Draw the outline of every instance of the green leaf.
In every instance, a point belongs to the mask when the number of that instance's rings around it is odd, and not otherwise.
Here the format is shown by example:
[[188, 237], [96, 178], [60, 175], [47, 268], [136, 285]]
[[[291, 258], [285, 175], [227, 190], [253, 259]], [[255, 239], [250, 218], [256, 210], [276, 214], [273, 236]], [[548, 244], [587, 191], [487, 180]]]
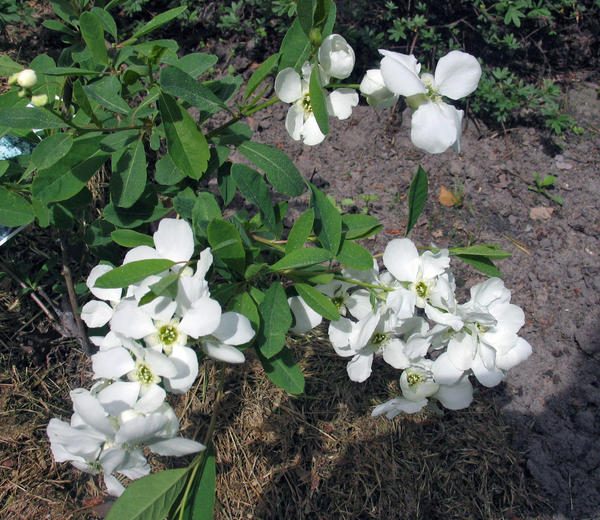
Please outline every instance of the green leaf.
[[329, 134], [328, 118], [328, 114], [323, 91], [320, 82], [320, 74], [315, 73], [310, 75], [309, 89], [310, 101], [313, 113], [317, 121], [319, 128], [324, 135]]
[[313, 15], [315, 4], [314, 0], [299, 0], [296, 2], [297, 10], [297, 19], [305, 34], [309, 37], [313, 24]]
[[48, 110], [44, 108], [32, 107], [8, 107], [0, 111], [0, 127], [5, 127], [28, 130], [37, 129], [62, 128], [69, 126], [68, 124]]
[[215, 495], [216, 481], [216, 469], [214, 449], [210, 443], [203, 455], [202, 465], [196, 475], [191, 487], [189, 496], [184, 509], [184, 518], [187, 520], [212, 520], [214, 516]]
[[310, 55], [311, 45], [308, 36], [304, 31], [299, 21], [296, 18], [285, 35], [280, 48], [281, 57], [278, 70], [280, 71], [285, 68], [290, 67], [298, 71]]
[[252, 162], [256, 166], [264, 172], [268, 180], [275, 190], [283, 194], [293, 197], [301, 195], [305, 189], [304, 179], [287, 154], [280, 150], [271, 146], [259, 143], [249, 141], [241, 144], [238, 148], [239, 152]]
[[195, 203], [197, 199], [197, 197], [193, 190], [189, 186], [178, 192], [173, 199], [173, 208], [179, 215], [188, 220], [192, 218], [192, 211]]
[[310, 208], [301, 214], [294, 224], [289, 234], [286, 245], [286, 254], [288, 254], [303, 247], [305, 244], [312, 230], [314, 221], [314, 210]]
[[254, 72], [248, 81], [245, 92], [244, 101], [246, 101], [250, 96], [265, 79], [273, 70], [279, 61], [280, 54], [276, 53], [265, 60]]
[[102, 107], [106, 109], [126, 116], [132, 110], [121, 96], [121, 83], [117, 77], [111, 75], [106, 76], [99, 80], [84, 86], [83, 89], [89, 98], [93, 99]]
[[332, 300], [313, 287], [303, 283], [296, 283], [294, 286], [299, 296], [303, 298], [306, 303], [314, 310], [322, 316], [331, 321], [336, 321], [340, 319], [340, 316], [338, 311]]
[[208, 239], [213, 255], [219, 258], [238, 273], [243, 274], [245, 267], [245, 251], [239, 233], [233, 224], [221, 219], [213, 219], [207, 227], [207, 233]]
[[104, 39], [104, 32], [101, 20], [94, 14], [90, 12], [83, 12], [80, 17], [79, 23], [82, 36], [94, 59], [98, 62], [106, 65], [109, 60]]
[[165, 259], [151, 259], [143, 260], [133, 261], [112, 270], [99, 277], [96, 281], [95, 287], [100, 288], [123, 288], [136, 283], [140, 282], [149, 276], [161, 273], [169, 269], [175, 262]]
[[143, 245], [154, 247], [154, 242], [151, 236], [133, 230], [123, 229], [118, 229], [111, 232], [111, 236], [114, 241], [115, 242], [123, 247], [132, 248]]
[[35, 217], [33, 209], [30, 203], [23, 197], [0, 186], [0, 225], [10, 227], [16, 227], [30, 223]]
[[376, 218], [372, 216], [363, 214], [344, 214], [342, 217], [342, 222], [345, 233], [345, 238], [349, 240], [363, 238], [376, 234], [382, 227], [382, 226]]
[[261, 326], [257, 335], [257, 343], [261, 354], [267, 358], [271, 358], [280, 352], [285, 346], [287, 332], [293, 321], [290, 309], [287, 300], [286, 295], [281, 283], [274, 281], [266, 292], [263, 300], [258, 307], [261, 318]]
[[484, 244], [477, 245], [466, 247], [453, 247], [449, 249], [450, 254], [456, 256], [464, 255], [473, 256], [479, 256], [491, 258], [502, 259], [512, 256], [512, 253], [506, 250], [502, 250], [497, 246], [492, 246]]
[[108, 156], [107, 152], [101, 150], [99, 146], [103, 136], [91, 135], [76, 139], [69, 153], [50, 167], [39, 171], [32, 184], [32, 195], [47, 203], [66, 200], [79, 193], [89, 180], [105, 162]]
[[42, 26], [43, 26], [51, 30], [63, 33], [72, 37], [76, 36], [76, 32], [65, 24], [57, 20], [51, 19], [42, 21]]
[[288, 269], [296, 269], [325, 262], [330, 260], [332, 256], [331, 252], [325, 249], [314, 247], [308, 247], [295, 250], [286, 255], [270, 267], [272, 271], [280, 271]]
[[156, 164], [155, 180], [160, 184], [170, 186], [176, 184], [185, 178], [185, 174], [175, 165], [169, 154], [167, 154], [159, 160]]
[[324, 248], [328, 249], [334, 256], [338, 252], [341, 240], [342, 218], [336, 207], [332, 204], [324, 193], [317, 189], [314, 185], [310, 184], [311, 194], [310, 203], [310, 207], [314, 208], [315, 216], [314, 230]]
[[214, 196], [209, 192], [203, 191], [199, 193], [192, 209], [192, 224], [195, 235], [199, 237], [203, 237], [207, 236], [207, 229], [210, 222], [214, 219], [219, 219], [222, 217], [220, 208]]
[[465, 255], [455, 255], [459, 258], [465, 262], [471, 265], [481, 272], [490, 277], [497, 277], [501, 278], [501, 274], [495, 265], [492, 260], [486, 257]]
[[229, 102], [233, 97], [240, 87], [244, 79], [239, 75], [235, 76], [227, 76], [221, 79], [217, 80], [203, 82], [203, 84], [211, 90], [215, 96], [225, 103]]
[[105, 520], [163, 520], [185, 485], [188, 474], [188, 468], [168, 470], [148, 475], [131, 483], [122, 495], [111, 508]]
[[141, 198], [130, 208], [120, 208], [111, 203], [106, 206], [103, 211], [103, 217], [109, 222], [118, 227], [125, 228], [135, 228], [145, 223], [153, 222], [163, 217], [173, 209], [169, 207], [165, 207], [160, 203], [153, 187], [149, 184]]
[[117, 27], [115, 22], [113, 18], [107, 10], [97, 7], [93, 7], [90, 12], [99, 18], [105, 31], [112, 36], [116, 43], [117, 40]]
[[181, 7], [174, 8], [160, 14], [155, 17], [132, 35], [131, 40], [134, 40], [158, 28], [174, 19], [186, 10], [188, 6], [179, 6]]
[[300, 368], [294, 361], [290, 350], [284, 346], [277, 355], [270, 359], [267, 358], [257, 351], [258, 356], [269, 379], [278, 386], [291, 394], [296, 395], [303, 394], [305, 387], [305, 382], [304, 377]]
[[24, 67], [18, 63], [14, 61], [6, 54], [2, 54], [0, 57], [0, 76], [9, 76], [15, 73], [17, 73], [24, 69]]
[[345, 239], [342, 243], [340, 250], [336, 256], [336, 259], [345, 267], [358, 270], [369, 270], [373, 268], [373, 258], [369, 251], [355, 242]]
[[46, 137], [35, 147], [32, 153], [31, 159], [36, 168], [43, 169], [50, 167], [67, 154], [72, 148], [74, 140], [70, 134], [64, 133], [57, 133]]
[[199, 82], [176, 66], [168, 66], [162, 69], [159, 80], [162, 89], [169, 94], [179, 98], [202, 111], [212, 115], [226, 108], [225, 104], [208, 88]]
[[184, 56], [174, 63], [172, 65], [182, 70], [194, 78], [196, 78], [205, 72], [218, 62], [218, 57], [212, 54], [198, 53], [192, 53]]
[[138, 305], [144, 305], [158, 297], [164, 296], [172, 300], [176, 299], [178, 291], [178, 286], [179, 276], [175, 273], [169, 273], [153, 284], [149, 287], [150, 289], [140, 300]]
[[260, 210], [263, 222], [273, 233], [277, 232], [275, 216], [273, 208], [273, 203], [269, 193], [268, 187], [263, 178], [257, 171], [245, 165], [235, 163], [231, 169], [231, 173], [242, 195], [251, 203], [257, 206]]
[[141, 134], [136, 143], [112, 155], [112, 173], [110, 179], [110, 190], [113, 203], [122, 208], [129, 208], [137, 201], [144, 191], [147, 179], [147, 174], [146, 157], [142, 136]]
[[409, 233], [416, 223], [418, 218], [424, 207], [427, 198], [428, 190], [428, 185], [427, 174], [423, 168], [420, 165], [410, 185], [408, 197], [409, 210], [408, 219], [405, 236]]
[[172, 97], [164, 93], [159, 96], [158, 105], [165, 131], [169, 153], [174, 163], [189, 177], [193, 179], [200, 179], [207, 168], [210, 154], [207, 142], [204, 136], [198, 129], [195, 122], [185, 109]]
[[89, 99], [86, 93], [83, 88], [81, 81], [78, 78], [73, 84], [73, 92], [74, 100], [82, 111], [91, 118], [95, 118], [95, 115]]

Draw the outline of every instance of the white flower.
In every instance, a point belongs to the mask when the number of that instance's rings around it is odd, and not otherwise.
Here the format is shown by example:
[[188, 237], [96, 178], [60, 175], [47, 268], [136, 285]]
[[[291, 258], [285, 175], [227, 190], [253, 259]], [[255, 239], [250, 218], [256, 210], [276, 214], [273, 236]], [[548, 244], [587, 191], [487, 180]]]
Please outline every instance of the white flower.
[[95, 266], [91, 271], [85, 283], [93, 295], [100, 299], [98, 300], [92, 300], [86, 303], [82, 308], [81, 317], [88, 327], [93, 328], [101, 327], [108, 323], [114, 314], [114, 309], [121, 300], [122, 289], [118, 288], [112, 289], [103, 289], [94, 287], [96, 280], [101, 276], [112, 270], [112, 266], [102, 264]]
[[437, 358], [434, 364], [434, 372], [436, 380], [451, 384], [460, 378], [464, 372], [470, 370], [484, 386], [493, 387], [503, 380], [507, 371], [531, 355], [532, 349], [527, 341], [516, 334], [525, 322], [522, 308], [510, 303], [510, 293], [500, 278], [491, 278], [471, 288], [471, 300], [463, 305], [458, 306], [458, 312], [464, 320], [464, 329], [457, 333], [450, 339], [446, 352]]
[[462, 319], [453, 312], [455, 308], [454, 291], [454, 282], [448, 270], [449, 264], [449, 251], [444, 249], [436, 253], [425, 251], [421, 256], [410, 239], [404, 238], [391, 240], [386, 247], [383, 257], [383, 263], [394, 278], [403, 285], [405, 291], [410, 292], [412, 296], [404, 295], [406, 306], [412, 298], [416, 307], [423, 308], [429, 318], [439, 323], [450, 326], [455, 330], [460, 330], [463, 324]]
[[32, 88], [36, 84], [38, 80], [37, 76], [34, 70], [30, 69], [25, 69], [16, 74], [16, 81], [19, 86], [26, 89]]
[[365, 96], [367, 103], [377, 109], [389, 108], [395, 105], [398, 100], [399, 95], [390, 91], [386, 86], [380, 69], [371, 69], [367, 71], [360, 84], [360, 92]]
[[320, 324], [322, 320], [322, 316], [311, 308], [301, 296], [293, 296], [288, 298], [287, 302], [294, 317], [295, 323], [289, 330], [296, 334], [303, 334], [314, 328]]
[[353, 50], [343, 37], [338, 34], [331, 34], [324, 39], [319, 49], [318, 54], [319, 63], [328, 75], [340, 79], [344, 79], [351, 75], [355, 61], [355, 55]]
[[[312, 67], [306, 63], [302, 69], [302, 76], [292, 68], [286, 68], [279, 72], [275, 81], [275, 90], [277, 95], [282, 101], [292, 104], [287, 113], [285, 125], [290, 136], [295, 140], [302, 140], [307, 145], [317, 145], [326, 137], [321, 131], [314, 115], [309, 92], [309, 84]], [[342, 88], [334, 91], [326, 99], [328, 113], [342, 119], [350, 117], [352, 108], [358, 104], [358, 94], [352, 89]], [[328, 81], [322, 79], [322, 84]]]
[[481, 74], [481, 67], [474, 56], [460, 51], [452, 51], [440, 59], [433, 75], [425, 73], [419, 77], [421, 67], [413, 56], [385, 50], [379, 50], [384, 57], [381, 63], [381, 71], [385, 84], [390, 91], [407, 97], [410, 105], [419, 105], [412, 117], [411, 139], [414, 145], [431, 153], [441, 153], [452, 145], [460, 152], [460, 141], [463, 112], [442, 101], [442, 96], [456, 100], [471, 94], [477, 87]]
[[245, 356], [236, 346], [242, 345], [248, 342], [253, 338], [255, 333], [248, 318], [240, 313], [232, 312], [227, 312], [222, 314], [220, 322], [218, 326], [210, 335], [203, 339], [201, 345], [206, 355], [214, 359], [225, 362], [238, 364], [245, 362]]

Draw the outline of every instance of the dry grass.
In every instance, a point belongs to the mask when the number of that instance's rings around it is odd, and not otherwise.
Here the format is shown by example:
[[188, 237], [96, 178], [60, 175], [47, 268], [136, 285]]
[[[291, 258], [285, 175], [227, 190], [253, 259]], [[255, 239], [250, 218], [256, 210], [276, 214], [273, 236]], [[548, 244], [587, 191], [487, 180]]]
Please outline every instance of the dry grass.
[[[545, 519], [546, 505], [522, 466], [522, 455], [511, 447], [511, 434], [490, 394], [479, 393], [471, 409], [439, 415], [429, 413], [388, 419], [369, 417], [373, 406], [397, 394], [396, 372], [377, 360], [373, 376], [364, 384], [351, 383], [346, 376], [345, 361], [337, 357], [324, 337], [323, 329], [305, 338], [290, 338], [290, 345], [302, 367], [307, 381], [305, 397], [291, 397], [270, 383], [251, 351], [246, 365], [229, 368], [216, 430], [217, 472], [217, 519], [230, 519]], [[69, 418], [72, 412], [68, 393], [72, 388], [91, 385], [90, 363], [74, 340], [61, 338], [35, 303], [9, 278], [0, 279], [0, 519], [88, 519], [102, 517], [103, 489], [96, 479], [52, 460], [45, 429], [50, 417]], [[215, 400], [217, 371], [213, 362], [204, 363], [194, 391], [173, 400], [185, 436], [203, 439]], [[185, 465], [186, 460], [150, 456], [154, 469]], [[25, 235], [10, 245], [15, 262], [26, 262]]]

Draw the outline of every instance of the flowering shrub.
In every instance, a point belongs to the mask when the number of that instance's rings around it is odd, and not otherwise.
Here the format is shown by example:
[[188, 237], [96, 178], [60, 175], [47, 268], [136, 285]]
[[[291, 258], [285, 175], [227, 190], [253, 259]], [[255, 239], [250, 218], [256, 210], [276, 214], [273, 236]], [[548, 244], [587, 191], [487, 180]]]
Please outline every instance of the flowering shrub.
[[[358, 102], [358, 89], [375, 108], [390, 106], [403, 94], [414, 109], [411, 137], [414, 144], [434, 154], [459, 145], [463, 112], [442, 100], [464, 98], [476, 88], [482, 70], [474, 56], [454, 50], [440, 60], [434, 74], [422, 73], [415, 58], [382, 49], [381, 69], [369, 69], [360, 85], [343, 84], [354, 68], [354, 52], [343, 37], [332, 32], [336, 13], [332, 0], [304, 0], [297, 3], [297, 17], [286, 34], [280, 50], [256, 69], [240, 95], [241, 78], [232, 76], [210, 81], [201, 79], [217, 58], [200, 52], [179, 57], [173, 40], [139, 40], [182, 13], [185, 7], [164, 12], [123, 40], [109, 12], [115, 2], [89, 9], [63, 3], [56, 13], [75, 29], [56, 25], [69, 45], [56, 64], [49, 56], [38, 56], [27, 69], [4, 58], [0, 67], [17, 87], [0, 96], [0, 126], [36, 144], [32, 152], [1, 164], [0, 225], [13, 226], [31, 224], [79, 232], [102, 261], [90, 271], [85, 284], [93, 296], [80, 310], [96, 350], [91, 357], [94, 383], [89, 390], [81, 388], [71, 391], [74, 412], [69, 422], [52, 418], [47, 429], [55, 461], [68, 461], [85, 472], [102, 474], [109, 493], [120, 496], [107, 518], [193, 518], [201, 497], [214, 496], [214, 457], [210, 446], [214, 417], [204, 444], [178, 436], [178, 421], [168, 402], [168, 393], [183, 394], [191, 389], [201, 362], [244, 363], [246, 349], [252, 348], [270, 380], [292, 394], [304, 393], [304, 377], [286, 344], [287, 332], [302, 334], [326, 320], [333, 350], [346, 359], [349, 378], [359, 384], [370, 376], [376, 355], [398, 370], [402, 396], [374, 408], [373, 415], [417, 412], [435, 400], [448, 409], [462, 409], [472, 402], [472, 375], [484, 386], [499, 384], [508, 370], [530, 355], [531, 346], [517, 334], [524, 322], [523, 313], [511, 300], [492, 260], [509, 256], [491, 244], [420, 252], [407, 237], [390, 241], [383, 254], [383, 272], [373, 255], [357, 242], [380, 231], [379, 221], [368, 215], [342, 215], [322, 191], [302, 177], [288, 156], [277, 148], [252, 141], [252, 130], [240, 120], [280, 100], [291, 104], [284, 126], [292, 138], [314, 146], [329, 134], [329, 115], [346, 120]], [[492, 278], [471, 288], [471, 301], [458, 304], [449, 256], [470, 262]], [[149, 475], [144, 449], [163, 455], [184, 455], [200, 452], [187, 467]], [[427, 174], [419, 167], [410, 186], [407, 235], [423, 209], [427, 193]], [[102, 168], [109, 170], [109, 201], [98, 218], [90, 209], [92, 196], [87, 183]], [[284, 224], [288, 200], [310, 191], [309, 206], [287, 231]], [[237, 191], [254, 209], [252, 214], [229, 206]], [[104, 247], [113, 243], [129, 249], [122, 259]], [[274, 74], [275, 98], [263, 99], [269, 85], [261, 87]], [[231, 150], [239, 151], [253, 166], [232, 162]], [[215, 177], [218, 192], [202, 188], [200, 181]], [[125, 489], [117, 475], [139, 480]], [[272, 190], [283, 196], [283, 202], [273, 202]], [[190, 106], [197, 108], [198, 121], [187, 110]], [[210, 516], [210, 502], [203, 506]]]

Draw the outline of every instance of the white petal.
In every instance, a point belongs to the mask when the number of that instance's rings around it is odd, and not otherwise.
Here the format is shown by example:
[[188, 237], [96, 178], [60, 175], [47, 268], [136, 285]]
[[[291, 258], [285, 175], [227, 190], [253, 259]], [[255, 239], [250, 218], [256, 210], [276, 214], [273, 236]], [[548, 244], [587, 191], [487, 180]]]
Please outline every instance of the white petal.
[[503, 370], [508, 370], [525, 360], [532, 354], [532, 346], [524, 339], [519, 337], [514, 347], [502, 355], [496, 355], [496, 366]]
[[377, 416], [385, 413], [387, 418], [391, 419], [401, 413], [407, 413], [412, 414], [420, 411], [423, 407], [427, 405], [427, 398], [419, 401], [410, 401], [404, 398], [395, 398], [378, 406], [372, 411], [371, 416]]
[[302, 88], [300, 75], [292, 68], [289, 67], [282, 70], [277, 74], [274, 87], [276, 94], [282, 102], [292, 103], [300, 98], [302, 94]]
[[450, 263], [449, 252], [447, 249], [442, 249], [438, 252], [426, 251], [420, 257], [423, 274], [423, 278], [428, 279], [432, 279], [443, 274], [445, 270], [449, 268]]
[[143, 311], [137, 304], [136, 300], [122, 300], [117, 307], [110, 321], [111, 329], [115, 332], [127, 337], [135, 339], [140, 339], [155, 332], [155, 327], [150, 316]]
[[180, 437], [162, 440], [148, 445], [151, 451], [160, 455], [167, 456], [183, 456], [205, 450], [207, 448], [202, 444], [193, 440]]
[[450, 312], [444, 312], [426, 303], [424, 309], [426, 314], [428, 318], [438, 324], [445, 325], [454, 329], [452, 330], [458, 331], [462, 328], [464, 324], [462, 319], [458, 316]]
[[519, 306], [508, 303], [499, 303], [490, 305], [490, 312], [498, 321], [498, 328], [500, 328], [515, 333], [525, 324], [525, 316], [523, 311]]
[[125, 492], [125, 487], [119, 482], [117, 478], [112, 475], [108, 474], [104, 474], [104, 481], [107, 491], [111, 496], [119, 497]]
[[91, 270], [86, 282], [87, 285], [93, 295], [101, 300], [110, 301], [120, 301], [122, 289], [118, 288], [110, 289], [103, 289], [94, 287], [95, 282], [99, 277], [113, 269], [113, 267], [108, 265], [101, 264], [96, 266]]
[[416, 295], [414, 292], [399, 286], [396, 290], [387, 294], [386, 304], [394, 311], [396, 320], [405, 320], [413, 317], [416, 303]]
[[160, 256], [155, 249], [149, 246], [142, 245], [144, 246], [139, 246], [132, 249], [127, 252], [123, 261], [123, 265], [135, 261], [151, 259], [159, 259]]
[[352, 113], [352, 108], [358, 105], [359, 98], [357, 93], [354, 89], [348, 88], [338, 88], [329, 94], [326, 99], [326, 103], [328, 114], [336, 117], [341, 120], [344, 120], [350, 117]]
[[442, 405], [447, 409], [456, 410], [468, 407], [472, 401], [473, 395], [473, 388], [468, 378], [466, 376], [463, 380], [453, 385], [441, 385], [434, 397], [439, 400]]
[[346, 357], [354, 355], [355, 351], [350, 346], [350, 339], [352, 335], [353, 327], [353, 322], [346, 318], [342, 317], [338, 321], [330, 322], [328, 331], [329, 339], [334, 349], [339, 356]]
[[347, 363], [347, 372], [350, 380], [357, 382], [364, 382], [370, 376], [373, 357], [372, 351], [363, 354], [359, 353], [354, 356], [352, 360]]
[[197, 278], [204, 279], [213, 262], [213, 256], [210, 248], [206, 248], [200, 253], [200, 257], [198, 261], [196, 266], [196, 270], [193, 277]]
[[248, 342], [253, 338], [255, 333], [249, 320], [246, 316], [236, 312], [226, 312], [221, 315], [221, 319], [218, 328], [211, 334], [222, 342], [231, 345], [242, 345]]
[[101, 350], [92, 356], [92, 366], [94, 373], [94, 378], [117, 379], [135, 368], [135, 363], [129, 351], [122, 347], [116, 347], [109, 349]]
[[295, 325], [288, 330], [296, 334], [303, 334], [317, 326], [322, 322], [322, 316], [315, 311], [299, 296], [295, 296], [288, 298], [287, 302], [294, 316], [295, 321]]
[[476, 349], [475, 341], [471, 335], [463, 332], [457, 334], [448, 342], [447, 353], [451, 362], [457, 369], [464, 370], [468, 370], [473, 365]]
[[362, 94], [366, 97], [367, 103], [377, 109], [390, 108], [397, 102], [399, 95], [392, 92], [386, 87], [380, 69], [369, 69], [366, 73], [361, 82], [359, 88]]
[[106, 412], [97, 399], [91, 395], [87, 390], [81, 388], [70, 391], [74, 411], [80, 416], [84, 423], [90, 426], [96, 430], [110, 437], [114, 433], [114, 429], [109, 422], [107, 416]]
[[166, 393], [164, 389], [157, 385], [154, 384], [149, 386], [139, 400], [134, 404], [133, 408], [138, 412], [145, 414], [153, 413], [162, 405], [166, 397]]
[[289, 107], [286, 117], [285, 123], [285, 127], [291, 137], [295, 140], [300, 140], [302, 137], [302, 131], [304, 124], [304, 111], [302, 108], [295, 105]]
[[404, 350], [404, 344], [399, 339], [393, 339], [387, 343], [383, 351], [383, 358], [386, 363], [397, 369], [402, 369], [407, 368], [410, 364], [410, 360]]
[[368, 290], [360, 289], [355, 291], [349, 296], [344, 301], [346, 307], [352, 316], [359, 320], [364, 318], [373, 312], [373, 307], [370, 300], [370, 294]]
[[150, 349], [145, 349], [144, 354], [144, 363], [146, 363], [153, 373], [159, 376], [169, 377], [175, 377], [177, 370], [174, 364], [169, 357], [157, 351]]
[[504, 286], [504, 282], [499, 278], [493, 277], [471, 287], [470, 291], [471, 299], [477, 304], [483, 307], [487, 307], [493, 304], [502, 303], [509, 303], [511, 296], [511, 291]]
[[435, 74], [435, 84], [439, 92], [443, 95], [455, 100], [465, 97], [475, 91], [478, 85], [482, 72], [481, 66], [475, 57], [467, 53], [461, 51], [453, 50], [439, 60], [436, 67]]
[[462, 123], [464, 114], [464, 110], [457, 110], [456, 114], [458, 119], [457, 130], [457, 138], [453, 145], [452, 145], [454, 150], [458, 153], [460, 154], [461, 152], [462, 129]]
[[168, 218], [164, 218], [159, 223], [158, 230], [154, 233], [153, 237], [156, 249], [161, 258], [169, 259], [175, 262], [187, 262], [192, 256], [194, 249], [194, 236], [191, 227], [185, 220]]
[[481, 384], [487, 387], [492, 387], [498, 385], [505, 377], [503, 372], [495, 366], [486, 367], [483, 362], [481, 356], [477, 355], [473, 361], [472, 368], [473, 373]]
[[172, 351], [169, 358], [176, 368], [176, 374], [164, 381], [165, 386], [170, 392], [177, 393], [185, 393], [190, 389], [198, 374], [198, 362], [196, 353], [192, 348], [175, 346]]
[[115, 436], [115, 443], [119, 444], [123, 444], [127, 443], [133, 445], [138, 444], [153, 438], [156, 434], [162, 430], [168, 421], [167, 417], [159, 413], [155, 413], [145, 416], [140, 415], [123, 423]]
[[415, 246], [411, 240], [406, 237], [401, 239], [395, 239], [389, 242], [386, 247], [383, 256], [383, 263], [388, 270], [397, 280], [407, 282], [412, 282], [416, 281], [417, 276], [420, 264], [419, 254]]
[[447, 353], [445, 351], [435, 360], [432, 366], [432, 371], [435, 381], [442, 385], [450, 385], [454, 384], [460, 380], [464, 373], [464, 371], [456, 367], [451, 361]]
[[82, 319], [89, 328], [97, 328], [106, 325], [109, 321], [113, 314], [113, 308], [105, 302], [97, 300], [91, 300], [82, 307], [81, 314]]
[[115, 416], [127, 409], [132, 408], [138, 399], [140, 387], [139, 383], [135, 382], [117, 381], [100, 391], [97, 395], [98, 400], [110, 415]]
[[458, 111], [453, 107], [445, 103], [426, 102], [419, 106], [417, 110], [413, 113], [411, 121], [411, 140], [414, 145], [432, 154], [442, 153], [454, 144], [459, 136], [460, 128]]
[[177, 328], [192, 338], [197, 338], [211, 334], [216, 330], [220, 323], [221, 317], [221, 308], [218, 302], [208, 297], [205, 297], [198, 300], [194, 301], [191, 309], [187, 310]]
[[352, 335], [350, 341], [351, 346], [357, 351], [368, 344], [381, 320], [381, 315], [378, 313], [372, 313], [360, 320], [353, 325]]
[[204, 340], [202, 343], [202, 347], [206, 354], [211, 358], [229, 363], [239, 364], [245, 362], [245, 357], [243, 353], [234, 346], [232, 346], [208, 340]]
[[379, 51], [384, 57], [381, 62], [381, 72], [385, 85], [392, 92], [404, 96], [410, 96], [427, 92], [426, 88], [421, 81], [418, 75], [420, 71], [420, 66], [413, 55], [406, 55], [391, 51], [381, 50]]
[[304, 144], [312, 146], [321, 143], [325, 139], [325, 135], [321, 131], [314, 115], [312, 114], [304, 123], [301, 130], [301, 135], [303, 139]]

